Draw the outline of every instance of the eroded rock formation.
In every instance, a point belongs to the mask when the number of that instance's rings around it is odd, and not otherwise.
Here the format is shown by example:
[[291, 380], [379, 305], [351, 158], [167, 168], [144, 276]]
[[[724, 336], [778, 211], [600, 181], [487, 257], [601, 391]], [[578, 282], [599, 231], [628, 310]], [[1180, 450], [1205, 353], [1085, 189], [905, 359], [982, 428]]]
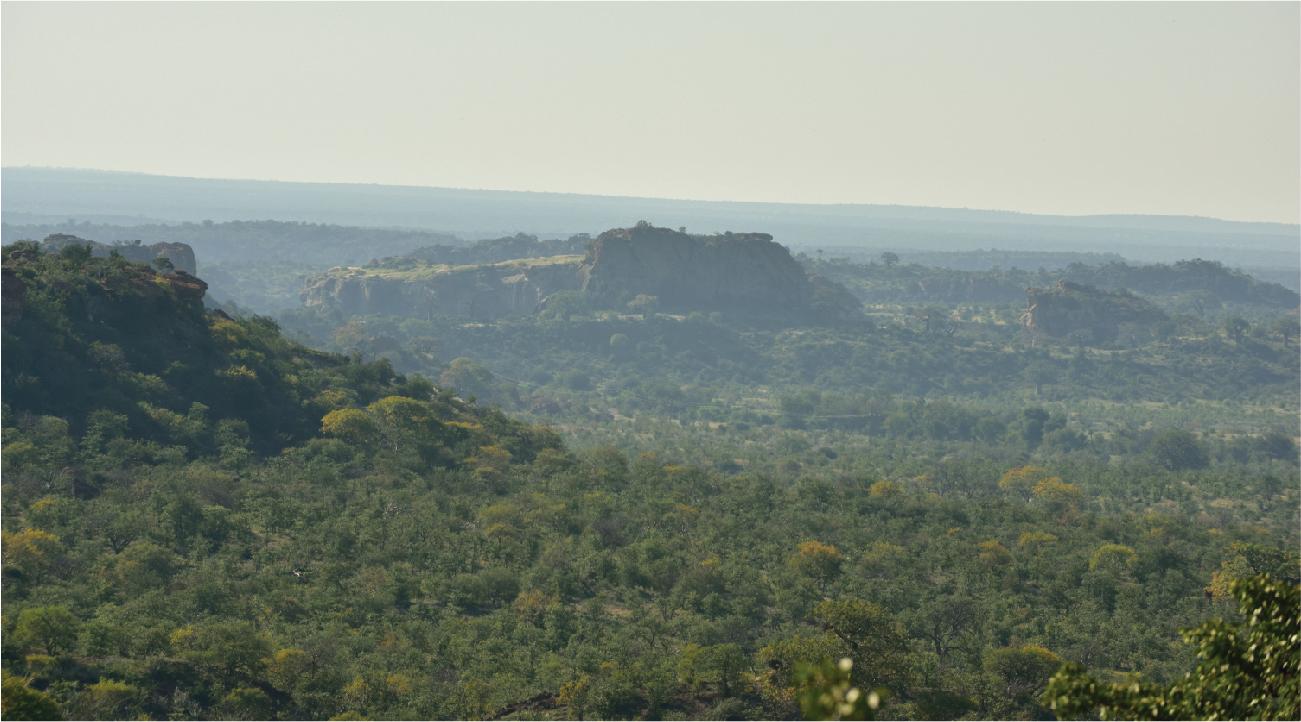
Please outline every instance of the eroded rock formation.
[[140, 242], [105, 244], [68, 234], [51, 234], [41, 243], [42, 249], [48, 252], [58, 252], [69, 245], [85, 245], [90, 247], [94, 257], [108, 257], [115, 251], [127, 260], [132, 262], [150, 264], [158, 257], [167, 258], [175, 269], [193, 275], [197, 272], [194, 250], [188, 245], [183, 243], [157, 243], [143, 246]]
[[1169, 317], [1153, 304], [1127, 291], [1104, 291], [1094, 287], [1062, 280], [1050, 288], [1032, 288], [1027, 290], [1028, 305], [1021, 317], [1022, 324], [1032, 332], [1058, 338], [1070, 338], [1089, 343], [1101, 343], [1115, 339], [1124, 327], [1135, 333], [1153, 334]]
[[754, 313], [798, 311], [811, 308], [814, 297], [814, 284], [786, 248], [774, 242], [771, 235], [763, 233], [731, 233], [703, 236], [656, 227], [644, 222], [632, 227], [604, 232], [592, 244], [580, 270], [583, 289], [596, 298], [616, 303], [642, 294], [657, 297], [664, 310], [718, 310]]
[[[309, 280], [301, 296], [307, 305], [332, 307], [348, 314], [376, 314], [420, 317], [449, 316], [488, 321], [511, 315], [527, 315], [542, 309], [549, 296], [561, 291], [581, 291], [594, 308], [635, 309], [651, 298], [656, 309], [669, 312], [716, 311], [774, 319], [834, 319], [856, 312], [862, 305], [839, 284], [810, 277], [788, 250], [763, 233], [695, 235], [642, 223], [630, 228], [609, 230], [590, 242], [586, 256], [562, 255], [471, 265], [432, 264], [414, 254], [375, 262], [365, 267], [337, 268]], [[538, 243], [528, 236], [500, 240], [525, 243], [530, 249]]]

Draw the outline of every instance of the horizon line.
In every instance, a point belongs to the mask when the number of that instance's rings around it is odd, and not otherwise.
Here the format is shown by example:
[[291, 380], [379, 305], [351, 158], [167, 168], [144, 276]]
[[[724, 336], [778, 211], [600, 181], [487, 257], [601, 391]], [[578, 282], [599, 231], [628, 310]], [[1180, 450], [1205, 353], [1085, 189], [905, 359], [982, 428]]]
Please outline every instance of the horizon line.
[[1182, 219], [1216, 221], [1227, 223], [1287, 226], [1301, 230], [1301, 222], [1266, 220], [1248, 220], [1187, 213], [1153, 213], [1131, 212], [1083, 213], [1039, 212], [1008, 209], [896, 203], [781, 201], [760, 201], [706, 198], [692, 198], [592, 193], [583, 192], [464, 187], [371, 181], [312, 181], [265, 178], [204, 176], [76, 166], [25, 165], [0, 165], [0, 172], [11, 170], [34, 170], [71, 171], [205, 181], [220, 181], [331, 186], [369, 186], [390, 188], [564, 196], [572, 196], [610, 199], [746, 205], [766, 205], [838, 208], [890, 208], [1006, 214], [1020, 216], [1077, 219], [1098, 219], [1135, 217], [1159, 219]]

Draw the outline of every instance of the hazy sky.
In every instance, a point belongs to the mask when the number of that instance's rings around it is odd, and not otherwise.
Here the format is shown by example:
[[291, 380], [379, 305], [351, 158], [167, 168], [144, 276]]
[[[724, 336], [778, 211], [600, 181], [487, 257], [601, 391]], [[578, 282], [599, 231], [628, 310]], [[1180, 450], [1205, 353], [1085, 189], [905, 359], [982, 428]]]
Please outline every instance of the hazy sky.
[[517, 4], [3, 3], [2, 163], [86, 167], [210, 177], [363, 182], [732, 200], [893, 203], [1068, 213], [1174, 213], [1297, 223], [1301, 201], [1301, 4], [937, 4]]

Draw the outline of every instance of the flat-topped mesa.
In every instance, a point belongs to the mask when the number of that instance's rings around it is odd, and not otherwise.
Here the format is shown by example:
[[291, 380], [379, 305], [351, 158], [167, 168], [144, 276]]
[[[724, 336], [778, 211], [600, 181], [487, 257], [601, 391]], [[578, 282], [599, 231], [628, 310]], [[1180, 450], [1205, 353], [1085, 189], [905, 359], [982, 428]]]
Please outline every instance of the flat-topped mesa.
[[151, 264], [158, 258], [166, 258], [175, 270], [182, 271], [193, 276], [197, 270], [194, 250], [188, 244], [162, 242], [143, 246], [139, 241], [107, 244], [80, 238], [73, 235], [60, 233], [48, 235], [40, 245], [47, 252], [57, 253], [67, 246], [78, 245], [90, 246], [93, 257], [109, 257], [114, 251], [130, 262]]
[[[553, 255], [465, 265], [431, 262], [431, 258], [462, 258], [463, 254], [436, 248], [375, 262], [363, 267], [339, 267], [308, 280], [302, 295], [305, 305], [331, 307], [348, 314], [393, 315], [424, 318], [440, 316], [489, 321], [508, 316], [530, 315], [544, 308], [550, 297], [557, 292], [581, 291], [594, 309], [625, 310], [638, 297], [655, 298], [655, 307], [668, 312], [717, 311], [769, 319], [838, 319], [854, 314], [862, 306], [840, 285], [809, 276], [788, 250], [763, 233], [692, 235], [642, 223], [632, 228], [609, 230], [587, 245], [587, 255]], [[489, 257], [515, 246], [530, 250], [571, 250], [589, 239], [578, 235], [564, 241], [539, 242], [531, 237], [519, 236], [478, 244], [471, 250]]]
[[400, 256], [371, 262], [371, 266], [397, 267], [414, 265], [418, 263], [456, 265], [489, 264], [518, 259], [583, 254], [591, 238], [586, 234], [577, 234], [565, 239], [556, 238], [541, 240], [536, 236], [520, 233], [513, 236], [482, 240], [463, 246], [436, 245], [419, 248]]
[[654, 296], [664, 310], [720, 310], [750, 314], [788, 314], [811, 310], [815, 295], [813, 282], [785, 248], [765, 233], [728, 233], [716, 235], [697, 235], [653, 226], [643, 221], [634, 227], [608, 230], [591, 243], [580, 272], [583, 289], [599, 300], [619, 304], [640, 295]]

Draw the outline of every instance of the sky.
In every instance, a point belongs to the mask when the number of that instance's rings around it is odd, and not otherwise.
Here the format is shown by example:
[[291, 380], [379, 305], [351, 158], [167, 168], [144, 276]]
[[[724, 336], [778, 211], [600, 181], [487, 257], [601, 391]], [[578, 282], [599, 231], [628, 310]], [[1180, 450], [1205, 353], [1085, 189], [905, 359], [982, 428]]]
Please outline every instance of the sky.
[[210, 3], [4, 3], [0, 10], [0, 160], [4, 165], [94, 168], [201, 177], [375, 183], [720, 200], [926, 205], [1072, 214], [1119, 213], [1182, 214], [1295, 223], [1301, 220], [1301, 3], [790, 3]]

